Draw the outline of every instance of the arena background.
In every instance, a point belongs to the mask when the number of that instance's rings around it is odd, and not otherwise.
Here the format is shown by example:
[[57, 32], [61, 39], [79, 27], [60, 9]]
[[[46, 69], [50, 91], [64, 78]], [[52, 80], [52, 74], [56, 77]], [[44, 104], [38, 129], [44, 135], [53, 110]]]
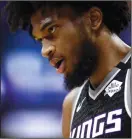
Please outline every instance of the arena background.
[[[1, 66], [1, 107], [1, 137], [29, 138], [57, 138], [62, 137], [61, 132], [61, 123], [62, 105], [64, 98], [67, 93], [63, 86], [63, 76], [56, 73], [55, 69], [50, 66], [47, 59], [43, 58], [41, 55], [41, 48], [40, 44], [36, 42], [30, 37], [28, 33], [21, 30], [19, 30], [15, 33], [10, 33], [9, 28], [6, 22], [6, 17], [2, 17], [0, 20], [0, 36], [1, 58], [2, 59]], [[120, 37], [129, 45], [131, 45], [131, 27], [130, 24], [128, 28], [121, 32]], [[0, 9], [4, 7], [7, 2], [0, 2]]]

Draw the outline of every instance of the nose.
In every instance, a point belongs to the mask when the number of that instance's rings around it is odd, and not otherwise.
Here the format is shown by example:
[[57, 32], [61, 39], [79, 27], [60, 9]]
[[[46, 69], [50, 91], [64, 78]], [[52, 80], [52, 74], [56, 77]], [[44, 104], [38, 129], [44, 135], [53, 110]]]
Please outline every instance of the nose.
[[54, 54], [55, 50], [55, 47], [51, 45], [52, 46], [46, 47], [43, 46], [41, 52], [43, 57], [47, 57], [47, 58]]

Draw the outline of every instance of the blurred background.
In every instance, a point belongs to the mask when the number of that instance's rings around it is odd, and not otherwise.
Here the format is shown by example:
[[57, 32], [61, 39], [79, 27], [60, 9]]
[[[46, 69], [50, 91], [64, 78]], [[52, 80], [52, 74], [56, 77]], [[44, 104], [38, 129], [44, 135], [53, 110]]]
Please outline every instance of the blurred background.
[[[41, 45], [37, 42], [32, 39], [26, 31], [19, 30], [15, 33], [10, 33], [8, 26], [6, 22], [6, 16], [0, 19], [0, 36], [1, 58], [1, 103], [0, 107], [1, 111], [1, 137], [29, 138], [58, 138], [62, 137], [61, 128], [62, 102], [67, 93], [63, 86], [63, 76], [56, 73], [55, 69], [50, 66], [47, 59], [44, 59], [41, 55]], [[128, 28], [121, 32], [120, 37], [129, 45], [131, 45], [131, 27], [130, 24]], [[2, 2], [1, 0], [0, 5], [0, 9], [4, 7], [7, 2]]]

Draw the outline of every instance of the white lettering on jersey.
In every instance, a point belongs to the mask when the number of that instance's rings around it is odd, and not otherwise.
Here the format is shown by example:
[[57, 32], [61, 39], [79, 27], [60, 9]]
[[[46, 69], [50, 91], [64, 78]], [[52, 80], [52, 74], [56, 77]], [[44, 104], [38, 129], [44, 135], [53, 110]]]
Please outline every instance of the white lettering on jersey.
[[79, 138], [80, 134], [81, 126], [82, 125], [78, 126], [77, 134], [76, 138]]
[[[76, 128], [73, 129], [70, 134], [70, 138], [81, 138], [79, 137], [84, 138], [86, 136], [86, 138], [91, 138], [91, 137], [93, 138], [101, 135], [104, 134], [120, 131], [121, 131], [121, 116], [120, 116], [122, 113], [122, 109], [117, 109], [119, 110], [113, 110], [115, 111], [108, 112], [108, 114], [105, 113], [97, 116], [96, 116], [93, 121], [93, 119], [90, 119], [84, 122]], [[107, 125], [115, 124], [113, 126], [109, 128], [105, 127], [105, 123]], [[77, 133], [75, 134], [76, 129], [77, 129]], [[118, 117], [118, 118], [116, 117], [117, 115]], [[92, 127], [93, 124], [93, 129]], [[82, 126], [82, 131], [81, 129]], [[86, 132], [86, 135], [85, 134]]]
[[87, 131], [86, 138], [90, 138], [90, 135], [92, 123], [92, 119], [89, 120], [83, 123], [82, 128], [81, 134], [81, 138], [84, 138], [84, 135], [86, 127], [87, 125]]
[[70, 138], [74, 138], [75, 133], [76, 129], [75, 127], [72, 132], [70, 134]]
[[113, 119], [113, 115], [121, 115], [122, 113], [122, 109], [117, 110], [113, 111], [112, 111], [108, 113], [107, 124], [109, 125], [110, 124], [114, 124], [114, 127], [109, 129], [107, 129], [106, 128], [105, 133], [109, 133], [119, 131], [121, 130], [121, 118], [119, 118]]
[[[95, 137], [103, 134], [104, 124], [106, 122], [98, 122], [98, 121], [106, 116], [106, 114], [102, 114], [94, 118], [94, 123], [93, 127], [92, 138], [94, 138]], [[97, 132], [97, 124], [99, 124], [99, 129]]]
[[115, 80], [114, 80], [106, 87], [105, 91], [107, 92], [104, 93], [104, 97], [107, 93], [109, 96], [110, 97], [111, 97], [116, 93], [120, 91], [121, 89], [122, 82]]

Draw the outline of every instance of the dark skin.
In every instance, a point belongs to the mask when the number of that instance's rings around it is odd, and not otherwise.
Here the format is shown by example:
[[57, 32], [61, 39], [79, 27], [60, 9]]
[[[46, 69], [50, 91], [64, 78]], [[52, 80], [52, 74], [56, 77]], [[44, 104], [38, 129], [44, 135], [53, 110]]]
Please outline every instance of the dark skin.
[[[73, 68], [72, 65], [77, 64], [77, 60], [78, 62], [80, 48], [76, 49], [77, 46], [80, 46], [84, 38], [84, 36], [79, 33], [79, 27], [78, 22], [77, 24], [75, 20], [73, 24], [68, 17], [68, 15], [64, 15], [64, 17], [60, 19], [57, 18], [57, 16], [52, 16], [53, 14], [47, 17], [53, 21], [47, 26], [43, 29], [41, 29], [43, 26], [43, 21], [45, 18], [40, 13], [40, 11], [37, 11], [39, 12], [34, 15], [33, 15], [31, 19], [31, 23], [33, 27], [33, 36], [39, 40], [39, 38], [42, 42], [42, 45], [45, 47], [42, 47], [42, 55], [50, 59], [51, 57], [51, 66], [52, 64], [53, 66], [52, 61], [53, 63], [59, 59], [63, 58], [65, 62], [65, 69], [64, 73], [65, 75], [68, 73], [72, 72]], [[72, 52], [72, 56], [71, 54]]]
[[[110, 31], [103, 23], [103, 15], [100, 9], [96, 7], [92, 8], [86, 12], [80, 17], [74, 18], [74, 13], [70, 7], [65, 7], [61, 9], [62, 16], [60, 17], [57, 16], [56, 10], [52, 11], [52, 12], [47, 8], [46, 14], [43, 17], [40, 10], [33, 14], [31, 18], [31, 23], [33, 27], [32, 35], [36, 38], [42, 40], [42, 56], [49, 58], [51, 64], [54, 65], [54, 63], [60, 59], [64, 58], [64, 69], [63, 74], [65, 76], [70, 73], [74, 70], [74, 65], [78, 63], [80, 57], [81, 45], [84, 41], [90, 41], [97, 50], [98, 52], [97, 65], [95, 70], [89, 78], [91, 83], [95, 88], [103, 81], [105, 77], [113, 68], [115, 66], [121, 61], [130, 50], [130, 47], [126, 44], [115, 34], [110, 32]], [[65, 99], [63, 105], [63, 136], [68, 139], [70, 132], [70, 124], [72, 108], [72, 102], [74, 101], [74, 97], [77, 91], [71, 91]], [[45, 20], [46, 18], [53, 20], [53, 22], [44, 28], [42, 28], [46, 21]]]

